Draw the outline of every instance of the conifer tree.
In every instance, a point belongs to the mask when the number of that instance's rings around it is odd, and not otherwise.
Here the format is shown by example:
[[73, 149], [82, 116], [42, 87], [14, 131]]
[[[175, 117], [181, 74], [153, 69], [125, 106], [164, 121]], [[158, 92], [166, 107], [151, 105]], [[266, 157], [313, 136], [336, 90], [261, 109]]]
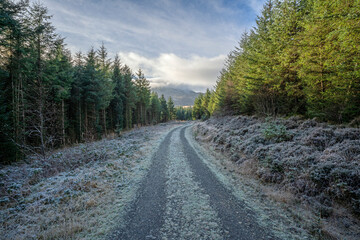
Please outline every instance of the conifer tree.
[[87, 55], [83, 73], [82, 77], [82, 85], [81, 87], [83, 91], [82, 95], [84, 107], [83, 106], [84, 118], [84, 134], [86, 139], [90, 139], [97, 138], [102, 132], [101, 126], [99, 124], [99, 116], [100, 104], [102, 100], [102, 94], [101, 90], [102, 88], [101, 83], [101, 79], [102, 75], [98, 68], [96, 57], [96, 51], [91, 47]]
[[150, 103], [151, 123], [154, 124], [158, 123], [160, 122], [161, 110], [161, 106], [157, 93], [153, 92], [154, 93], [151, 93]]
[[174, 120], [176, 117], [176, 113], [174, 103], [171, 97], [172, 96], [170, 96], [167, 102], [169, 115], [169, 120]]
[[205, 95], [204, 93], [201, 104], [201, 106], [203, 114], [202, 118], [206, 119], [210, 117], [209, 105], [210, 103], [211, 93], [209, 89], [206, 89]]
[[135, 82], [134, 83], [136, 88], [137, 98], [137, 104], [136, 102], [137, 108], [137, 122], [143, 125], [147, 124], [147, 111], [149, 106], [150, 100], [150, 83], [145, 77], [141, 69], [140, 68], [136, 74]]
[[162, 94], [159, 100], [160, 100], [161, 113], [160, 114], [160, 120], [161, 122], [165, 122], [169, 120], [169, 113], [167, 103], [165, 98], [163, 94]]
[[195, 99], [193, 108], [192, 113], [192, 117], [194, 120], [199, 119], [201, 119], [204, 113], [202, 106], [203, 98], [204, 96], [201, 92], [196, 99]]
[[61, 39], [56, 42], [55, 49], [51, 50], [49, 58], [45, 71], [46, 78], [48, 79], [50, 86], [50, 94], [48, 100], [53, 103], [53, 112], [59, 112], [57, 117], [54, 116], [52, 120], [54, 121], [54, 126], [61, 126], [59, 130], [56, 127], [52, 129], [53, 135], [59, 136], [61, 140], [61, 144], [64, 145], [66, 140], [66, 127], [67, 123], [66, 114], [67, 110], [65, 104], [65, 103], [70, 97], [71, 91], [71, 87], [73, 80], [73, 68], [71, 64], [70, 53], [69, 51], [65, 50], [63, 40]]
[[53, 121], [53, 110], [47, 101], [47, 97], [50, 93], [50, 87], [51, 83], [48, 77], [45, 73], [47, 62], [47, 53], [56, 47], [56, 42], [60, 40], [56, 32], [50, 21], [51, 17], [48, 13], [48, 9], [39, 3], [34, 3], [30, 8], [29, 26], [34, 34], [30, 37], [29, 42], [30, 46], [31, 72], [28, 77], [29, 81], [28, 91], [25, 94], [29, 104], [27, 114], [26, 124], [30, 133], [31, 141], [33, 143], [39, 143], [40, 154], [45, 158], [48, 148], [54, 145], [54, 136], [49, 135]]
[[71, 118], [70, 122], [71, 128], [71, 135], [72, 141], [83, 142], [84, 122], [83, 115], [84, 105], [83, 97], [84, 93], [83, 86], [85, 65], [84, 61], [84, 57], [81, 52], [77, 52], [75, 55], [73, 73], [73, 81], [71, 87], [71, 94], [70, 101], [69, 110]]
[[100, 83], [99, 82], [100, 87], [101, 97], [101, 103], [100, 101], [99, 106], [101, 113], [101, 123], [103, 131], [104, 134], [107, 135], [107, 124], [106, 111], [109, 105], [112, 98], [113, 84], [112, 80], [111, 79], [111, 70], [110, 72], [111, 60], [107, 58], [108, 54], [108, 53], [106, 48], [103, 42], [100, 48], [97, 52], [97, 59], [96, 57], [98, 67], [100, 71], [101, 75], [99, 79]]
[[118, 131], [124, 128], [124, 112], [125, 90], [122, 73], [121, 72], [121, 65], [120, 60], [118, 55], [117, 54], [114, 60], [113, 66], [113, 70], [112, 79], [114, 85], [113, 94], [113, 99], [112, 99], [110, 104], [111, 114], [111, 122], [112, 122], [111, 126], [112, 128], [117, 130]]
[[0, 123], [0, 162], [7, 162], [19, 159], [21, 156], [18, 146], [24, 143], [25, 130], [24, 121], [25, 103], [24, 99], [25, 77], [26, 70], [24, 67], [27, 61], [25, 54], [28, 48], [25, 43], [28, 37], [23, 17], [29, 4], [25, 1], [18, 1], [17, 3], [7, 0], [0, 1]]
[[323, 120], [328, 119], [335, 121], [349, 120], [359, 114], [359, 63], [359, 54], [360, 50], [359, 45], [360, 34], [358, 32], [360, 20], [359, 13], [360, 2], [356, 1], [351, 1], [340, 0], [336, 1], [314, 1], [311, 7], [311, 12], [306, 18], [304, 24], [305, 29], [302, 36], [303, 49], [300, 59], [300, 75], [304, 83], [307, 103], [307, 108], [309, 116], [316, 116]]
[[135, 109], [136, 105], [135, 105], [137, 100], [136, 89], [132, 80], [133, 79], [133, 75], [131, 69], [126, 65], [122, 68], [122, 72], [124, 83], [124, 90], [125, 94], [124, 103], [124, 128], [127, 129], [131, 129], [133, 124], [133, 117], [132, 117], [134, 109]]

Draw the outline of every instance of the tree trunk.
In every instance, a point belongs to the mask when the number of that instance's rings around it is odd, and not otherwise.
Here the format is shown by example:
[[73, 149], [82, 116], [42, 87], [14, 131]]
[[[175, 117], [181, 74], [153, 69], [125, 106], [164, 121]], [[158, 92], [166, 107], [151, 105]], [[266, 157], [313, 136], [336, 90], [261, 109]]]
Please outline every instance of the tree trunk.
[[26, 128], [25, 119], [25, 109], [24, 92], [23, 83], [22, 78], [20, 82], [21, 88], [21, 101], [22, 117], [22, 127], [21, 125], [23, 135], [22, 138], [23, 138], [22, 143], [22, 144], [26, 144], [26, 137], [24, 133], [25, 133], [25, 126]]
[[107, 132], [106, 121], [106, 111], [107, 110], [103, 109], [103, 118], [104, 132], [105, 136], [107, 136]]
[[79, 142], [83, 141], [82, 140], [82, 133], [83, 135], [82, 130], [82, 114], [81, 110], [82, 112], [81, 105], [81, 101], [79, 101], [79, 111], [78, 109], [79, 113]]
[[84, 113], [84, 131], [85, 137], [87, 137], [88, 131], [88, 124], [87, 109], [87, 104], [85, 104]]
[[40, 84], [40, 96], [39, 101], [40, 99], [39, 108], [39, 120], [40, 120], [39, 124], [40, 124], [39, 128], [39, 132], [41, 144], [41, 153], [44, 158], [45, 156], [46, 148], [45, 144], [44, 127], [44, 116], [43, 112], [44, 110], [42, 98], [43, 98], [43, 93]]
[[64, 147], [65, 143], [65, 111], [64, 106], [64, 102], [63, 98], [61, 102], [62, 108], [62, 123], [61, 121], [62, 127], [62, 144]]

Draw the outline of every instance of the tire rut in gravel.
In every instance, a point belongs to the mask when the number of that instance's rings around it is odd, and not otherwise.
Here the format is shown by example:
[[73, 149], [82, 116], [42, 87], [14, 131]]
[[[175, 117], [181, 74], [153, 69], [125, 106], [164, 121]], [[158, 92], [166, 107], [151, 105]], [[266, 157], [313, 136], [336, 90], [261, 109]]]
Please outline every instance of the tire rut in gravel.
[[168, 167], [166, 171], [167, 177], [166, 187], [167, 198], [166, 209], [164, 217], [165, 221], [161, 231], [162, 232], [161, 239], [209, 239], [213, 240], [222, 239], [223, 234], [220, 221], [215, 210], [210, 206], [209, 197], [200, 186], [198, 182], [194, 181], [193, 176], [194, 175], [185, 156], [184, 150], [180, 138], [180, 129], [173, 133], [169, 149], [169, 156]]
[[180, 137], [184, 148], [184, 152], [189, 162], [191, 168], [194, 173], [194, 178], [202, 187], [210, 197], [210, 205], [216, 210], [224, 228], [228, 234], [223, 238], [228, 239], [256, 240], [254, 239], [275, 239], [270, 232], [260, 227], [255, 220], [254, 213], [246, 208], [246, 206], [240, 201], [226, 188], [222, 184], [200, 158], [185, 136], [186, 127], [181, 129]]
[[142, 183], [138, 191], [136, 199], [132, 205], [124, 220], [125, 222], [125, 226], [113, 232], [109, 237], [109, 239], [132, 239], [136, 240], [145, 239], [159, 239], [159, 232], [164, 222], [163, 216], [164, 216], [166, 201], [166, 195], [165, 191], [166, 185], [166, 165], [168, 160], [168, 156], [170, 141], [172, 134], [177, 128], [175, 128], [169, 132], [160, 145], [159, 148], [152, 158], [152, 162], [148, 173]]

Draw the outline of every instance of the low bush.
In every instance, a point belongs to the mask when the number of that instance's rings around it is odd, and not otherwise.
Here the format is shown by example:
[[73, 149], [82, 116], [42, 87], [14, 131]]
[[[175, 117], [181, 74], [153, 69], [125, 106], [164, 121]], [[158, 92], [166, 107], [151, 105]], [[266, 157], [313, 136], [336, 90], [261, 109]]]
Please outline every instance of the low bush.
[[285, 126], [281, 124], [271, 123], [273, 122], [267, 122], [262, 132], [265, 138], [265, 139], [279, 143], [279, 142], [288, 141], [292, 139], [292, 135], [288, 132]]
[[[332, 215], [331, 209], [334, 204], [338, 204], [352, 211], [355, 215], [360, 216], [360, 128], [346, 128], [342, 126], [334, 126], [319, 122], [314, 119], [304, 120], [299, 118], [279, 119], [268, 119], [264, 120], [243, 116], [228, 116], [220, 118], [211, 118], [207, 121], [198, 123], [194, 128], [198, 133], [197, 140], [205, 140], [219, 150], [225, 153], [232, 161], [239, 162], [239, 167], [248, 166], [247, 161], [257, 161], [255, 172], [245, 169], [241, 172], [253, 172], [262, 182], [276, 184], [277, 188], [286, 189], [297, 195], [301, 199], [310, 199], [315, 209], [321, 209], [323, 217]], [[327, 198], [326, 207], [317, 208], [316, 204], [324, 206], [322, 199]]]

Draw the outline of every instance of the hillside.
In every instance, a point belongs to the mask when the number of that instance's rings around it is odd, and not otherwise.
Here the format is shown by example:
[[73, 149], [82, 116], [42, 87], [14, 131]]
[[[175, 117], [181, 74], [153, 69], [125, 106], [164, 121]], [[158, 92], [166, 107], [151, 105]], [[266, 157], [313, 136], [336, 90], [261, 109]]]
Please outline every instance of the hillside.
[[151, 90], [158, 93], [159, 97], [163, 94], [166, 99], [167, 99], [171, 96], [174, 102], [175, 106], [192, 106], [196, 97], [200, 94], [193, 91], [169, 87], [155, 87]]
[[204, 122], [198, 122], [194, 127], [194, 136], [211, 152], [215, 151], [227, 160], [217, 162], [223, 164], [223, 168], [259, 183], [265, 196], [278, 202], [288, 204], [288, 211], [299, 220], [299, 224], [306, 228], [310, 232], [321, 239], [359, 239], [360, 232], [359, 228], [360, 198], [359, 181], [360, 177], [359, 167], [360, 159], [360, 130], [356, 128], [348, 128], [320, 123], [314, 120], [305, 120], [295, 117], [287, 119], [263, 119], [255, 117], [237, 116], [228, 116], [224, 117], [213, 117]]

